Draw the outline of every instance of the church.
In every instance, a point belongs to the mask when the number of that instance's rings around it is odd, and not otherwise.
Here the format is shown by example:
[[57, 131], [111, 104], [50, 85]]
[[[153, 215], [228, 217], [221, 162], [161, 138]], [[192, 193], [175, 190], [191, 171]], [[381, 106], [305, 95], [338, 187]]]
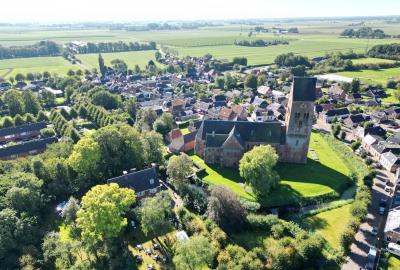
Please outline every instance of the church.
[[206, 120], [203, 121], [195, 137], [195, 153], [203, 158], [207, 164], [217, 164], [223, 167], [237, 167], [244, 153], [250, 150], [255, 146], [264, 145], [270, 145], [274, 147], [279, 156], [279, 160], [283, 162], [306, 164], [313, 121], [314, 102], [316, 97], [316, 78], [310, 77], [295, 77], [289, 97], [288, 105], [286, 111], [285, 121], [258, 122], [236, 121]]

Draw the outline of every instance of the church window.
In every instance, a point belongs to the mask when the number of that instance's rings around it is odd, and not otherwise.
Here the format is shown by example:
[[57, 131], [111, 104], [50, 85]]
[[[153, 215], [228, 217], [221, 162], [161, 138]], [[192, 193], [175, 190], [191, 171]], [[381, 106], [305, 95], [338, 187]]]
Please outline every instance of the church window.
[[304, 113], [304, 116], [302, 116], [306, 119], [310, 118], [309, 117], [309, 113]]
[[299, 140], [296, 140], [296, 146], [298, 146], [299, 142]]
[[298, 123], [298, 127], [301, 128], [302, 126], [302, 121], [299, 121]]

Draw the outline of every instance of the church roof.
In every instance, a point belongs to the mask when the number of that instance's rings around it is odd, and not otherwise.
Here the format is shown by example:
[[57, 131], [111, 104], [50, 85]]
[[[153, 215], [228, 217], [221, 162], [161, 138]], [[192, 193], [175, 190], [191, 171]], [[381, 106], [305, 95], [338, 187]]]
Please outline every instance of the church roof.
[[293, 87], [292, 91], [293, 95], [293, 101], [315, 101], [316, 97], [316, 84], [317, 78], [313, 77], [294, 77]]
[[[212, 120], [204, 120], [202, 126], [200, 127], [198, 137], [206, 141], [206, 147], [207, 145], [207, 140], [213, 140], [208, 137], [214, 135], [214, 136], [225, 135], [224, 140], [220, 145], [225, 141], [230, 133], [235, 126], [234, 132], [240, 134], [241, 139], [245, 142], [272, 143], [281, 143], [284, 139], [284, 133], [280, 122], [277, 121], [265, 122], [232, 121]], [[219, 137], [215, 140], [222, 140], [223, 137]]]

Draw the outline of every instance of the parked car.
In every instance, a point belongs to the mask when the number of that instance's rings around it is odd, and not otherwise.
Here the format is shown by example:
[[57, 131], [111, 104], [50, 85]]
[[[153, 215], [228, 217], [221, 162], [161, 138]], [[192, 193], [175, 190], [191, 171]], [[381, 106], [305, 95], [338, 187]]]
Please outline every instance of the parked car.
[[386, 199], [381, 199], [379, 206], [379, 214], [382, 215], [384, 214], [386, 209], [387, 201]]
[[370, 231], [371, 235], [376, 236], [378, 234], [378, 230], [377, 227], [372, 227]]

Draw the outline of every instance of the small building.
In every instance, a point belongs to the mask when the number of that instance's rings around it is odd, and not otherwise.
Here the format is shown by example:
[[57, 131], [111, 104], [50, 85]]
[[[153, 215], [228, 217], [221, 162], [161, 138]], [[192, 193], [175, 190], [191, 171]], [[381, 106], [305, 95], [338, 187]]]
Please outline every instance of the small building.
[[400, 206], [398, 207], [392, 208], [388, 213], [387, 219], [384, 230], [384, 238], [385, 242], [389, 243], [393, 243], [400, 244]]
[[170, 145], [168, 147], [169, 151], [175, 153], [183, 152], [187, 152], [194, 149], [195, 143], [195, 137], [198, 131], [194, 131], [183, 135], [180, 129], [175, 129], [171, 131], [169, 136], [171, 141]]
[[376, 135], [367, 134], [362, 140], [362, 146], [367, 152], [371, 152], [370, 151], [371, 146], [385, 140], [382, 138]]
[[320, 114], [320, 118], [327, 123], [331, 123], [334, 119], [338, 119], [336, 120], [340, 121], [350, 116], [350, 111], [346, 108], [341, 108], [337, 109], [334, 109], [323, 112]]
[[135, 171], [134, 169], [129, 173], [125, 171], [122, 176], [115, 177], [107, 180], [107, 184], [113, 183], [117, 183], [120, 187], [133, 189], [138, 199], [141, 199], [146, 197], [151, 196], [161, 191], [161, 183], [158, 177], [155, 167], [151, 167], [140, 171]]
[[359, 114], [353, 114], [348, 117], [343, 120], [345, 121], [343, 121], [346, 126], [354, 128], [360, 125], [369, 119], [370, 118], [363, 116], [365, 115]]
[[399, 168], [400, 166], [400, 159], [394, 154], [390, 151], [389, 152], [383, 153], [381, 156], [379, 161], [382, 166], [388, 171], [392, 172], [396, 172], [397, 168]]
[[328, 95], [333, 98], [338, 100], [345, 101], [346, 97], [346, 92], [338, 85], [340, 84], [332, 84], [328, 91]]
[[64, 92], [62, 90], [54, 89], [53, 89], [49, 87], [45, 87], [44, 90], [50, 92], [56, 96], [56, 98], [62, 97], [64, 96]]

